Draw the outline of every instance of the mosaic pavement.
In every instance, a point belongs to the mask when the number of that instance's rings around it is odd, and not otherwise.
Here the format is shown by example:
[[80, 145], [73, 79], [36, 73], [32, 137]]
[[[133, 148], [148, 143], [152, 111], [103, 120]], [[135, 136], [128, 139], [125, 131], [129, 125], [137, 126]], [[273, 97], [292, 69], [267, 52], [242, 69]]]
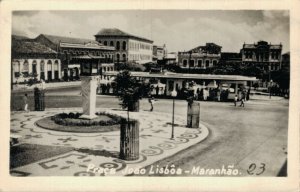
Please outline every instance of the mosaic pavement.
[[[120, 143], [120, 131], [107, 132], [103, 133], [76, 133], [52, 131], [38, 127], [35, 123], [39, 119], [63, 112], [81, 112], [81, 108], [69, 108], [67, 109], [48, 109], [43, 112], [31, 112], [27, 113], [21, 112], [11, 112], [11, 133], [17, 134], [22, 136], [21, 143], [27, 143], [45, 145], [74, 147], [75, 150], [67, 153], [39, 161], [31, 164], [16, 168], [11, 170], [11, 175], [17, 176], [94, 176], [115, 175], [120, 176], [128, 174], [125, 170], [132, 168], [137, 169], [150, 165], [159, 160], [172, 155], [180, 151], [205, 139], [209, 133], [208, 129], [202, 123], [198, 129], [185, 128], [187, 117], [175, 116], [175, 139], [171, 141], [171, 114], [145, 111], [135, 112], [130, 112], [130, 117], [140, 121], [140, 159], [133, 161], [125, 161], [118, 158]], [[93, 166], [101, 170], [105, 168], [114, 168], [116, 172], [111, 174], [98, 172], [86, 171]], [[101, 109], [96, 110], [126, 117], [126, 111], [107, 109]]]

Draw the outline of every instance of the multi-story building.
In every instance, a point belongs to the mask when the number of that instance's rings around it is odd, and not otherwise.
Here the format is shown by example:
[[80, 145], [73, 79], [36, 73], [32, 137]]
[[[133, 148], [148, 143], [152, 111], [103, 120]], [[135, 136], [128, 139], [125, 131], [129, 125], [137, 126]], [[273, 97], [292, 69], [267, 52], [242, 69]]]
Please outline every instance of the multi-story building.
[[288, 53], [282, 54], [282, 62], [281, 66], [282, 70], [289, 71], [290, 71], [290, 52], [286, 52]]
[[134, 62], [142, 64], [145, 63], [150, 62], [152, 61], [153, 47], [152, 48], [153, 41], [142, 37], [135, 36], [115, 28], [106, 28], [102, 29], [95, 35], [96, 41], [104, 45], [109, 46], [115, 47], [116, 51], [114, 59], [116, 63], [123, 62]]
[[206, 43], [206, 45], [204, 46], [199, 46], [195, 48], [188, 51], [182, 52], [178, 52], [178, 65], [183, 68], [207, 68], [212, 67], [217, 65], [221, 56], [221, 49], [222, 47], [213, 43]]
[[59, 57], [57, 52], [50, 48], [40, 43], [36, 42], [31, 39], [25, 38], [21, 38], [13, 35], [12, 40], [12, 83], [18, 83], [25, 82], [32, 78], [36, 78], [38, 80], [42, 79], [46, 81], [58, 80], [61, 79], [61, 61]]
[[221, 55], [221, 57], [218, 64], [221, 66], [241, 66], [242, 62], [242, 58], [241, 53], [229, 52], [222, 52]]
[[165, 47], [165, 45], [161, 46], [153, 45], [153, 61], [156, 61], [158, 63], [162, 63], [167, 55], [166, 45]]
[[242, 50], [241, 48], [242, 60], [242, 64], [245, 65], [254, 65], [263, 69], [266, 71], [273, 70], [279, 70], [281, 67], [281, 59], [282, 45], [280, 44], [274, 44], [274, 45], [265, 41], [259, 41], [259, 42], [252, 44], [246, 44], [244, 43]]
[[33, 40], [45, 45], [58, 52], [60, 56], [62, 63], [62, 68], [64, 80], [78, 80], [80, 73], [80, 62], [87, 62], [92, 61], [101, 63], [100, 67], [101, 66], [104, 71], [110, 71], [114, 70], [114, 65], [113, 60], [115, 51], [115, 47], [105, 46], [94, 40], [86, 39], [57, 36], [41, 34]]

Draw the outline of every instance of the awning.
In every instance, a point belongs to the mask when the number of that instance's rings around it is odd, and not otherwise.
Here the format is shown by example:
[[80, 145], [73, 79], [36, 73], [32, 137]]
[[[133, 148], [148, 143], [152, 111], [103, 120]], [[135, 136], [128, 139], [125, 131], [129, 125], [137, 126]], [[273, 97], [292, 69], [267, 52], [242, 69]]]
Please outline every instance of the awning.
[[80, 68], [80, 64], [69, 64], [68, 67], [69, 69], [73, 68], [77, 68], [75, 67]]
[[206, 86], [209, 88], [217, 88], [218, 87], [215, 80], [211, 82]]
[[77, 56], [73, 56], [72, 59], [103, 59], [106, 57], [102, 56], [98, 56], [86, 55], [81, 55]]

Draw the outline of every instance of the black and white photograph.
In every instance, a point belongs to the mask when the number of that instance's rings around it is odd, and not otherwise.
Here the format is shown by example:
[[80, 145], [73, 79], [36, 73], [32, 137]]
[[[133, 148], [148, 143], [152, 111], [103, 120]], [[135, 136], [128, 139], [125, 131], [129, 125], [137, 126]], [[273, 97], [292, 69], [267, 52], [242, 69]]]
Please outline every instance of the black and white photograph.
[[80, 178], [86, 177], [111, 178], [170, 178], [254, 178], [289, 178], [290, 159], [289, 155], [290, 113], [292, 93], [291, 80], [291, 11], [284, 9], [237, 9], [233, 10], [212, 9], [208, 10], [194, 9], [159, 9], [47, 10], [12, 10], [11, 15], [10, 55], [10, 63], [5, 63], [10, 69], [9, 79], [9, 126], [8, 173], [11, 178], [26, 178], [64, 176]]

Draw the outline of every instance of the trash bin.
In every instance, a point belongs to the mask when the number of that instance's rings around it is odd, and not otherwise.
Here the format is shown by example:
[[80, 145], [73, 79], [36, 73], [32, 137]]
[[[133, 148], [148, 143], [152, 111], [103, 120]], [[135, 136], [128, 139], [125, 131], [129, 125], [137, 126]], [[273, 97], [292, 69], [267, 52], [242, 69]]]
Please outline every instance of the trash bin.
[[120, 138], [120, 159], [127, 160], [135, 160], [139, 159], [139, 122], [135, 120], [130, 120], [128, 123], [128, 121], [124, 119], [121, 123]]
[[35, 107], [35, 111], [44, 111], [45, 109], [44, 93], [45, 92], [39, 89], [40, 88], [35, 88], [34, 91], [34, 95]]
[[200, 103], [196, 102], [192, 102], [194, 103], [188, 104], [187, 121], [187, 127], [192, 128], [199, 128], [200, 118]]

